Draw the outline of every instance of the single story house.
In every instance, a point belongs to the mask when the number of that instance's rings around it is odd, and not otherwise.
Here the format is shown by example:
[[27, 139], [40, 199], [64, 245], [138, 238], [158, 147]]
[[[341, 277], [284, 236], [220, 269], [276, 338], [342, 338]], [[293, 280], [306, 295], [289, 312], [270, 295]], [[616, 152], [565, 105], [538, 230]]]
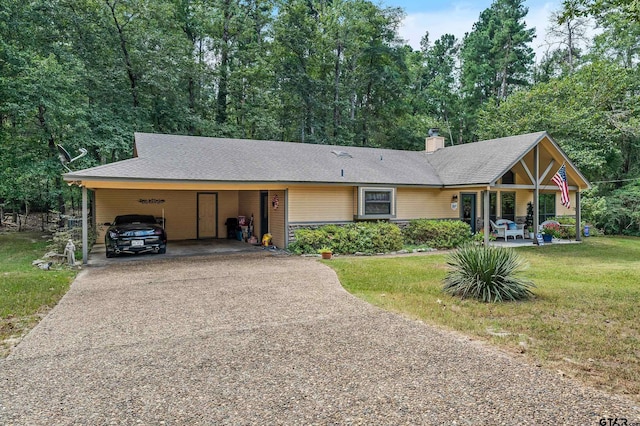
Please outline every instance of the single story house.
[[[112, 221], [116, 215], [134, 213], [149, 214], [166, 219], [166, 229], [170, 240], [226, 238], [226, 219], [241, 216], [254, 217], [254, 234], [260, 239], [263, 234], [270, 233], [276, 246], [287, 247], [296, 229], [330, 223], [346, 223], [359, 220], [388, 220], [402, 223], [414, 218], [459, 219], [468, 222], [475, 232], [484, 229], [488, 239], [489, 223], [485, 218], [504, 218], [523, 223], [527, 213], [527, 202], [534, 204], [534, 227], [549, 217], [560, 215], [580, 215], [580, 192], [591, 186], [547, 132], [538, 132], [448, 147], [444, 147], [444, 138], [436, 135], [428, 137], [423, 151], [411, 151], [270, 141], [141, 133], [135, 133], [134, 158], [64, 174], [64, 179], [83, 188], [84, 239], [87, 233], [87, 188], [94, 193], [94, 216], [99, 242], [107, 228], [101, 224]], [[565, 164], [571, 209], [561, 204], [559, 188], [550, 179]]]

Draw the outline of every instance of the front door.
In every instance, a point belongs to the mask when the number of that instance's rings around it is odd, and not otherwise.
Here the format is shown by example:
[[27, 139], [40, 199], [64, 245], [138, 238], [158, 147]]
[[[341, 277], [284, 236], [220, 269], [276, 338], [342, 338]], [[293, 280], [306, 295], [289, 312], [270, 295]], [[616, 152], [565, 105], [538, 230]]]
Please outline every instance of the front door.
[[218, 238], [217, 225], [217, 193], [198, 193], [197, 206], [198, 221], [197, 226], [197, 239], [212, 238]]
[[461, 196], [461, 207], [460, 212], [461, 216], [461, 220], [470, 225], [472, 233], [476, 233], [476, 193], [470, 193], [464, 194], [464, 192]]

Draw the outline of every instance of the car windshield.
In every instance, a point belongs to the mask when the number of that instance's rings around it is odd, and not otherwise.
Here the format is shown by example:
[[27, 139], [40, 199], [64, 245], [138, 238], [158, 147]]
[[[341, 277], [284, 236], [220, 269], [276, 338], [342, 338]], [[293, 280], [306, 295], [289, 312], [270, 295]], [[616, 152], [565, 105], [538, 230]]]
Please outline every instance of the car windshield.
[[148, 215], [124, 215], [116, 217], [114, 223], [117, 225], [127, 224], [134, 223], [140, 223], [155, 224], [156, 222], [155, 217]]

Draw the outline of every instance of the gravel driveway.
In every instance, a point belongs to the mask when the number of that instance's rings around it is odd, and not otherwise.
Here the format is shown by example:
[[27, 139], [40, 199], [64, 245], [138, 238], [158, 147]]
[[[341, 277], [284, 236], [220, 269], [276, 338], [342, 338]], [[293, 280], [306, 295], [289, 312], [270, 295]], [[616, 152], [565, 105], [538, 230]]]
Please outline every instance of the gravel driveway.
[[627, 417], [629, 424], [640, 421], [640, 409], [628, 400], [609, 396], [527, 364], [486, 345], [377, 309], [351, 296], [341, 288], [333, 271], [312, 259], [252, 254], [168, 259], [149, 264], [130, 262], [89, 268], [81, 273], [59, 305], [22, 341], [9, 358], [0, 361], [0, 424], [39, 425], [68, 424], [147, 424], [188, 425], [207, 424], [323, 424], [598, 425], [600, 417]]

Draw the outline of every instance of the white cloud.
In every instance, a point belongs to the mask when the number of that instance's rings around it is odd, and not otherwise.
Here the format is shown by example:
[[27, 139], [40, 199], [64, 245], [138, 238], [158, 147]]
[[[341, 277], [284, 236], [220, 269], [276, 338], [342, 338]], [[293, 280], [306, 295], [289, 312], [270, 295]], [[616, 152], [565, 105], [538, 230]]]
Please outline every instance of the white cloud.
[[[450, 10], [435, 12], [425, 12], [408, 14], [404, 20], [399, 30], [400, 35], [411, 46], [416, 50], [420, 48], [420, 41], [425, 32], [429, 31], [429, 39], [432, 43], [446, 33], [452, 34], [461, 41], [465, 34], [471, 31], [473, 24], [478, 21], [481, 10], [467, 5], [454, 6]], [[549, 25], [549, 19], [551, 12], [560, 8], [560, 1], [556, 0], [529, 7], [529, 11], [525, 20], [528, 28], [536, 27], [536, 35], [531, 46], [535, 50], [538, 61], [546, 50], [545, 39], [546, 30]]]

